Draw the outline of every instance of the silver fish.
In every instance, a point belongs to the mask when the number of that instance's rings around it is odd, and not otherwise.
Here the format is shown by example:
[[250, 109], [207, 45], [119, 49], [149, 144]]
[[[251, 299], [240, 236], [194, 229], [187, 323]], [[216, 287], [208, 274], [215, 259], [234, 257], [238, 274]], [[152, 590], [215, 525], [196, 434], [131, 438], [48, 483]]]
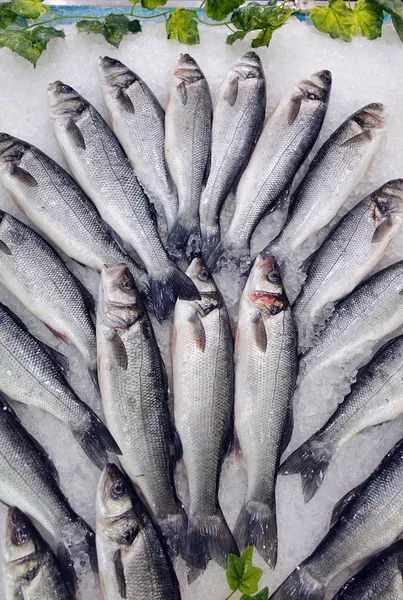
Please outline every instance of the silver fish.
[[314, 496], [322, 483], [331, 460], [341, 447], [354, 436], [369, 428], [397, 418], [403, 413], [403, 393], [402, 389], [403, 367], [403, 337], [400, 336], [387, 344], [361, 372], [350, 392], [321, 429], [313, 435], [287, 458], [280, 468], [280, 473], [286, 475], [299, 473], [301, 477], [304, 496], [306, 503]]
[[278, 271], [272, 257], [264, 259], [259, 255], [256, 259], [243, 292], [240, 303], [236, 336], [235, 421], [235, 429], [240, 448], [245, 459], [248, 476], [248, 489], [245, 503], [237, 519], [234, 534], [241, 551], [252, 543], [271, 568], [275, 567], [277, 559], [277, 531], [275, 489], [278, 469], [281, 456], [289, 442], [292, 430], [292, 401], [297, 375], [296, 333], [291, 311], [286, 299]]
[[172, 252], [180, 255], [192, 253], [192, 248], [187, 250], [188, 242], [191, 241], [190, 246], [198, 246], [200, 233], [199, 214], [199, 207], [203, 184], [210, 154], [211, 138], [212, 105], [209, 87], [204, 75], [195, 60], [187, 54], [181, 54], [174, 73], [175, 83], [170, 95], [166, 111], [166, 127], [165, 150], [167, 163], [178, 191], [179, 209], [176, 222], [168, 239], [168, 245]]
[[102, 470], [108, 460], [107, 451], [119, 453], [119, 449], [106, 427], [89, 406], [80, 400], [64, 378], [63, 372], [66, 368], [65, 357], [34, 338], [20, 320], [5, 306], [0, 303], [0, 392], [10, 399], [44, 410], [59, 419], [70, 428], [75, 438], [89, 458]]
[[131, 270], [137, 286], [147, 301], [149, 297], [149, 289], [147, 276], [144, 270], [139, 268], [118, 246], [113, 238], [113, 234], [102, 220], [94, 205], [85, 195], [71, 176], [54, 161], [33, 145], [4, 133], [0, 133], [0, 179], [17, 206], [44, 235], [67, 255], [78, 262], [99, 272], [107, 265], [125, 262]]
[[385, 105], [374, 103], [362, 108], [349, 117], [328, 139], [320, 149], [313, 160], [305, 177], [293, 195], [291, 209], [284, 229], [269, 247], [269, 252], [274, 254], [279, 264], [287, 291], [295, 297], [297, 291], [292, 292], [292, 271], [302, 268], [305, 261], [320, 246], [327, 234], [326, 226], [334, 219], [348, 197], [365, 175], [383, 139], [387, 111]]
[[300, 342], [311, 337], [319, 320], [324, 318], [335, 302], [349, 294], [353, 289], [371, 273], [402, 226], [403, 220], [403, 180], [397, 179], [385, 184], [362, 201], [342, 219], [338, 226], [331, 233], [317, 252], [310, 266], [307, 279], [293, 307], [293, 313], [298, 326]]
[[17, 507], [49, 532], [56, 544], [58, 557], [64, 572], [69, 573], [69, 577], [75, 578], [73, 569], [74, 559], [80, 560], [80, 553], [85, 552], [89, 557], [93, 569], [96, 569], [95, 535], [89, 526], [73, 511], [58, 484], [58, 474], [50, 458], [42, 447], [24, 428], [15, 414], [0, 395], [0, 499], [5, 505]]
[[165, 370], [148, 316], [142, 305], [130, 274], [125, 265], [116, 265], [102, 271], [97, 314], [97, 342], [101, 392], [106, 422], [110, 431], [122, 451], [120, 462], [134, 484], [140, 491], [173, 551], [184, 555], [187, 525], [186, 515], [176, 495], [173, 478], [173, 470], [175, 462], [175, 436], [168, 408], [168, 388]]
[[92, 299], [86, 290], [68, 269], [63, 261], [51, 246], [33, 230], [7, 213], [0, 211], [0, 281], [26, 308], [46, 325], [55, 336], [74, 345], [81, 354], [96, 385], [97, 379], [97, 368], [95, 330], [89, 310]]
[[159, 237], [152, 208], [139, 183], [128, 160], [115, 136], [107, 124], [94, 107], [74, 90], [60, 81], [56, 81], [48, 87], [51, 114], [55, 135], [64, 152], [73, 174], [83, 189], [95, 204], [102, 217], [127, 245], [134, 249], [146, 267], [149, 276], [151, 293], [156, 315], [159, 320], [164, 320], [173, 307], [177, 297], [190, 298], [197, 298], [197, 292], [192, 283], [186, 276], [169, 258]]
[[44, 540], [29, 519], [17, 508], [10, 508], [7, 513], [3, 535], [4, 561], [3, 569], [6, 592], [6, 600], [13, 600], [20, 597], [29, 600], [75, 600], [76, 596], [74, 590], [64, 576], [52, 550]]
[[99, 68], [104, 99], [110, 115], [114, 132], [119, 140], [132, 164], [135, 173], [149, 198], [156, 201], [164, 210], [169, 231], [172, 227], [178, 211], [178, 199], [166, 166], [164, 150], [165, 132], [165, 114], [163, 109], [152, 91], [140, 77], [119, 61], [106, 56], [99, 59]]
[[295, 175], [316, 141], [326, 114], [331, 88], [331, 75], [329, 71], [321, 71], [299, 82], [285, 94], [267, 121], [250, 160], [241, 178], [237, 188], [234, 214], [227, 232], [208, 261], [208, 266], [213, 267], [223, 255], [236, 256], [249, 253], [250, 240], [256, 226], [268, 211], [279, 205], [287, 205], [289, 192]]
[[190, 499], [186, 557], [190, 570], [188, 577], [190, 583], [207, 567], [208, 561], [212, 558], [225, 569], [229, 553], [238, 554], [236, 543], [228, 527], [218, 501], [218, 489], [222, 462], [229, 445], [232, 433], [234, 380], [233, 357], [233, 344], [229, 317], [219, 290], [200, 258], [195, 258], [187, 270], [188, 276], [195, 282], [201, 297], [201, 301], [189, 302], [178, 300], [175, 308], [172, 347], [175, 424], [180, 437], [189, 486]]
[[331, 529], [308, 558], [298, 566], [271, 597], [271, 600], [324, 600], [326, 587], [332, 578], [350, 566], [369, 557], [376, 552], [388, 546], [396, 540], [403, 530], [403, 441], [401, 440], [386, 456], [371, 476], [341, 499], [333, 511]]
[[403, 566], [403, 540], [399, 540], [375, 557], [357, 574], [348, 581], [336, 595], [333, 600], [403, 600], [403, 582], [402, 578]]
[[135, 493], [130, 483], [114, 464], [110, 464], [105, 468], [98, 487], [96, 503], [96, 543], [100, 571], [102, 598], [106, 600], [180, 600], [179, 586], [173, 569], [157, 535], [147, 511]]
[[260, 57], [254, 52], [250, 52], [236, 61], [223, 82], [216, 101], [213, 114], [211, 160], [210, 173], [200, 201], [200, 219], [202, 238], [202, 255], [206, 261], [220, 240], [219, 219], [221, 207], [240, 176], [249, 159], [263, 126], [266, 104], [266, 84]]

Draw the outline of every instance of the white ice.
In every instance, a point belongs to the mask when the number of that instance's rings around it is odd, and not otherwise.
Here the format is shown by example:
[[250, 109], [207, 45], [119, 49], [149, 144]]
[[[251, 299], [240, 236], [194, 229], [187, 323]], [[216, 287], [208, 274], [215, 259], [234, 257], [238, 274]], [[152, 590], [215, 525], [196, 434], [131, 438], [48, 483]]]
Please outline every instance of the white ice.
[[[385, 147], [375, 160], [370, 172], [355, 194], [356, 201], [389, 179], [403, 177], [403, 112], [401, 106], [403, 48], [390, 24], [384, 26], [382, 38], [371, 42], [359, 37], [350, 44], [325, 37], [307, 24], [293, 19], [274, 35], [270, 48], [258, 50], [265, 68], [268, 91], [268, 109], [272, 109], [285, 91], [300, 79], [318, 70], [330, 69], [334, 77], [329, 110], [316, 149], [343, 120], [360, 107], [370, 102], [383, 102], [389, 106], [388, 138]], [[147, 81], [165, 106], [168, 94], [171, 74], [178, 54], [186, 49], [178, 43], [166, 41], [164, 24], [146, 23], [142, 35], [125, 38], [118, 50], [107, 44], [100, 35], [77, 35], [73, 26], [65, 27], [66, 41], [52, 41], [34, 70], [30, 64], [8, 50], [0, 50], [0, 129], [35, 144], [65, 166], [64, 160], [53, 136], [47, 112], [47, 83], [59, 79], [73, 86], [105, 114], [97, 73], [97, 58], [106, 54], [120, 59]], [[275, 572], [271, 571], [257, 555], [254, 560], [265, 570], [261, 585], [269, 585], [272, 592], [289, 572], [313, 550], [328, 528], [330, 512], [336, 500], [370, 473], [387, 451], [402, 434], [402, 420], [357, 437], [344, 447], [330, 466], [325, 482], [313, 500], [305, 507], [298, 477], [279, 478], [277, 492], [277, 509], [279, 532], [279, 560]], [[75, 510], [94, 527], [94, 496], [99, 473], [88, 461], [68, 430], [49, 416], [18, 405], [16, 409], [25, 425], [43, 444], [53, 458], [60, 473], [62, 487]], [[204, 70], [214, 96], [233, 61], [248, 50], [248, 39], [231, 47], [225, 45], [226, 28], [201, 28], [201, 45], [188, 49]], [[1, 288], [0, 300], [9, 304], [25, 321], [34, 333], [72, 358], [72, 383], [83, 399], [100, 411], [100, 405], [73, 349], [68, 349], [39, 324]], [[223, 600], [229, 594], [224, 571], [211, 562], [205, 574], [190, 587], [186, 587], [184, 564], [177, 563], [184, 600]], [[231, 456], [224, 465], [221, 489], [221, 503], [229, 524], [233, 527], [245, 495], [247, 478], [242, 468], [236, 469]], [[321, 405], [313, 405], [308, 398], [300, 404], [296, 413], [295, 433], [290, 448], [295, 446], [321, 425], [334, 408], [336, 399], [324, 399]], [[231, 277], [220, 277], [232, 316], [236, 318], [237, 285]], [[382, 264], [403, 257], [403, 236], [392, 244]], [[169, 360], [170, 324], [157, 328], [165, 359]], [[270, 216], [254, 241], [254, 249], [260, 250], [270, 238]], [[0, 188], [0, 207], [23, 219], [4, 190]], [[90, 580], [89, 587], [82, 590], [82, 600], [95, 600], [101, 596]], [[75, 271], [96, 290], [97, 276], [75, 266]], [[186, 501], [186, 487], [180, 474], [178, 489]]]

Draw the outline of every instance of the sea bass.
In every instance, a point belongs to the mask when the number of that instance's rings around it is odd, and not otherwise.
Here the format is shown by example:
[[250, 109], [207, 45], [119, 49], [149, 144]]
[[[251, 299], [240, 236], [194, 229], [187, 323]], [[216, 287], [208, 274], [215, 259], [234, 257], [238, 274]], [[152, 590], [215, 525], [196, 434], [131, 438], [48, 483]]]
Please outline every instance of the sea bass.
[[42, 321], [55, 336], [74, 345], [81, 354], [95, 383], [97, 370], [95, 329], [88, 309], [93, 309], [92, 298], [84, 287], [74, 276], [54, 249], [39, 235], [35, 231], [7, 213], [0, 211], [0, 282], [35, 316]]
[[98, 487], [96, 503], [96, 542], [101, 581], [101, 592], [104, 600], [180, 600], [179, 586], [173, 569], [157, 535], [149, 515], [128, 481], [115, 465], [111, 464], [105, 468]]
[[257, 143], [252, 156], [239, 182], [236, 194], [235, 211], [228, 231], [208, 261], [208, 266], [213, 267], [223, 255], [229, 256], [249, 255], [250, 240], [256, 226], [268, 211], [280, 205], [286, 205], [293, 180], [296, 173], [312, 148], [318, 136], [327, 110], [331, 86], [331, 75], [329, 71], [321, 71], [299, 82], [285, 94], [269, 118]]
[[168, 239], [168, 245], [171, 251], [181, 256], [185, 254], [190, 256], [194, 249], [198, 249], [200, 233], [199, 216], [199, 207], [203, 184], [210, 154], [211, 138], [212, 105], [209, 87], [204, 75], [195, 60], [187, 54], [181, 54], [174, 74], [175, 82], [167, 105], [165, 126], [166, 130], [165, 149], [167, 163], [178, 191], [179, 210], [175, 224]]
[[0, 179], [17, 206], [40, 231], [56, 246], [72, 259], [99, 272], [107, 265], [125, 262], [129, 268], [144, 299], [148, 301], [149, 297], [148, 279], [145, 271], [139, 267], [119, 247], [113, 238], [114, 234], [104, 222], [93, 204], [85, 195], [72, 177], [53, 160], [33, 145], [4, 133], [0, 133]]
[[304, 345], [303, 340], [309, 340], [315, 331], [315, 326], [327, 316], [325, 312], [332, 309], [333, 303], [349, 294], [353, 289], [371, 273], [390, 245], [403, 224], [403, 180], [397, 179], [385, 184], [362, 201], [342, 219], [317, 252], [309, 269], [307, 279], [293, 307], [293, 313], [298, 326], [300, 344]]
[[[308, 558], [297, 567], [272, 596], [270, 600], [324, 600], [326, 587], [332, 578], [353, 564], [367, 558], [379, 550], [388, 546], [398, 538], [403, 529], [403, 440], [400, 440], [386, 456], [371, 476], [365, 481], [343, 497], [335, 507], [332, 518], [331, 529]], [[372, 596], [378, 600], [379, 596]]]
[[122, 452], [120, 461], [127, 474], [144, 497], [149, 508], [174, 552], [179, 552], [184, 556], [187, 525], [186, 515], [176, 495], [173, 477], [175, 458], [175, 434], [171, 421], [168, 406], [168, 387], [165, 369], [149, 318], [142, 304], [130, 273], [124, 265], [116, 265], [102, 271], [97, 314], [97, 342], [101, 392], [106, 422]]
[[347, 119], [328, 139], [320, 149], [313, 160], [305, 177], [293, 195], [291, 209], [284, 229], [269, 247], [268, 252], [275, 254], [281, 270], [286, 289], [292, 296], [292, 302], [298, 292], [293, 281], [293, 273], [301, 269], [304, 263], [320, 246], [327, 234], [326, 226], [334, 219], [348, 197], [363, 178], [384, 138], [384, 131], [387, 111], [384, 105], [377, 103], [372, 103], [360, 109]]
[[132, 165], [135, 173], [149, 198], [163, 208], [167, 220], [168, 230], [172, 229], [178, 210], [178, 199], [166, 166], [164, 150], [165, 134], [165, 114], [163, 109], [152, 91], [140, 77], [119, 61], [106, 56], [99, 59], [99, 68], [104, 99], [110, 115], [113, 129]]
[[102, 470], [108, 460], [107, 451], [119, 453], [119, 449], [106, 427], [89, 406], [80, 400], [64, 378], [65, 357], [34, 338], [29, 332], [24, 323], [5, 306], [0, 303], [0, 392], [10, 399], [44, 410], [59, 419], [70, 428], [75, 438], [89, 458]]
[[60, 81], [56, 81], [48, 87], [51, 114], [55, 135], [78, 182], [97, 207], [102, 217], [127, 245], [133, 248], [145, 265], [149, 276], [151, 294], [156, 315], [159, 320], [164, 320], [174, 305], [177, 296], [189, 299], [197, 297], [197, 292], [192, 283], [186, 276], [169, 258], [159, 237], [152, 208], [140, 185], [126, 156], [117, 139], [107, 124], [94, 107], [74, 90]]
[[202, 238], [202, 255], [206, 261], [220, 240], [219, 216], [223, 203], [240, 176], [247, 163], [263, 127], [266, 105], [266, 84], [260, 57], [254, 52], [250, 52], [236, 61], [223, 82], [216, 101], [213, 115], [211, 161], [210, 171], [205, 190], [203, 191], [200, 204], [200, 219]]
[[248, 488], [246, 501], [238, 517], [234, 532], [240, 551], [253, 544], [271, 568], [275, 567], [277, 559], [277, 531], [275, 489], [278, 469], [281, 456], [289, 442], [292, 430], [292, 399], [295, 387], [297, 371], [296, 334], [291, 311], [285, 296], [278, 270], [272, 257], [264, 259], [259, 255], [256, 259], [244, 289], [240, 303], [236, 336], [235, 429], [240, 448], [245, 459], [248, 476]]
[[76, 596], [74, 590], [63, 574], [53, 551], [41, 536], [30, 520], [17, 508], [10, 508], [7, 513], [3, 537], [3, 545], [4, 561], [3, 565], [4, 585], [6, 592], [6, 600], [14, 600], [18, 597], [28, 600], [75, 600]]
[[229, 317], [222, 297], [214, 281], [200, 258], [195, 258], [186, 272], [197, 287], [202, 300], [193, 302], [177, 301], [174, 314], [174, 326], [172, 346], [174, 402], [175, 422], [183, 448], [183, 458], [188, 479], [190, 500], [186, 558], [190, 571], [188, 577], [190, 582], [207, 567], [208, 561], [212, 558], [225, 569], [229, 553], [238, 554], [236, 543], [228, 527], [218, 502], [218, 489], [222, 462], [229, 445], [232, 434], [234, 378], [233, 357], [233, 344]]

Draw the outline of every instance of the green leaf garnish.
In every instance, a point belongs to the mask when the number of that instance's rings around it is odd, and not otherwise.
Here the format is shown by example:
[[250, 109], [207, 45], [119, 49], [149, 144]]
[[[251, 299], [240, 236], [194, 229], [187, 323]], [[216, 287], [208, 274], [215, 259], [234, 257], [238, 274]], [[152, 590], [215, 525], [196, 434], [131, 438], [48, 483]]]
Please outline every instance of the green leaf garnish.
[[15, 22], [18, 16], [12, 9], [12, 2], [6, 2], [4, 3], [0, 3], [0, 29], [4, 29]]
[[374, 0], [374, 3], [379, 5], [386, 13], [390, 14], [392, 18], [392, 22], [399, 37], [402, 42], [403, 40], [403, 2], [400, 0]]
[[234, 591], [239, 589], [242, 593], [251, 594], [258, 592], [258, 583], [263, 573], [261, 569], [253, 566], [252, 562], [253, 550], [253, 546], [251, 545], [244, 550], [240, 557], [230, 554], [228, 558], [228, 565], [226, 575], [230, 589]]
[[102, 34], [109, 43], [118, 48], [124, 35], [131, 33], [137, 33], [141, 31], [141, 24], [137, 19], [131, 20], [123, 14], [116, 14], [112, 13], [106, 17], [102, 23], [94, 20], [83, 20], [76, 23], [76, 26], [79, 32], [88, 33], [97, 33]]
[[31, 30], [9, 30], [0, 32], [0, 47], [7, 47], [29, 61], [35, 66], [42, 53], [46, 48], [49, 41], [54, 38], [64, 38], [65, 34], [62, 30], [58, 30], [52, 27], [38, 26]]
[[205, 8], [207, 16], [214, 20], [219, 21], [225, 20], [228, 15], [236, 9], [243, 4], [243, 0], [207, 0], [206, 3]]
[[167, 2], [167, 0], [141, 0], [141, 6], [144, 8], [151, 10], [156, 8], [159, 6], [164, 6]]
[[271, 40], [272, 35], [275, 30], [280, 28], [289, 18], [294, 11], [291, 9], [287, 9], [281, 5], [273, 5], [263, 6], [253, 3], [237, 10], [232, 15], [231, 22], [239, 31], [232, 34], [227, 37], [227, 43], [230, 44], [239, 39], [243, 39], [247, 33], [260, 30], [259, 34], [252, 40], [252, 47], [268, 46]]
[[269, 589], [270, 588], [266, 587], [256, 594], [257, 595], [252, 596], [245, 594], [241, 596], [240, 600], [268, 600], [269, 596]]
[[375, 2], [367, 0], [358, 0], [355, 6], [354, 12], [358, 24], [361, 29], [363, 35], [370, 40], [376, 39], [382, 35], [383, 15], [383, 9]]
[[168, 17], [166, 24], [167, 35], [168, 39], [174, 39], [184, 44], [191, 45], [199, 44], [200, 42], [197, 20], [194, 17], [198, 14], [194, 11], [183, 8], [176, 8]]
[[313, 8], [310, 14], [311, 19], [315, 27], [322, 33], [327, 33], [333, 38], [339, 38], [349, 42], [358, 32], [358, 26], [356, 16], [353, 10], [348, 7], [343, 0], [329, 0], [329, 7], [317, 6]]
[[19, 16], [26, 19], [36, 19], [47, 13], [51, 9], [47, 6], [42, 4], [43, 0], [12, 0], [11, 5], [11, 9]]

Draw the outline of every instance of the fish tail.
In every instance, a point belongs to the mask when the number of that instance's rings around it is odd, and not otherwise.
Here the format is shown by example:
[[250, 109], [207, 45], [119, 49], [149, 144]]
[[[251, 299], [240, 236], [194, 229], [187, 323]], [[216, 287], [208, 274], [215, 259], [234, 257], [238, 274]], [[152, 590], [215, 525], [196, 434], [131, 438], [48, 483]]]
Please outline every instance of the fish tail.
[[168, 237], [167, 244], [168, 251], [174, 258], [181, 259], [186, 259], [190, 260], [200, 252], [200, 236], [201, 238], [200, 228], [197, 222], [187, 220], [179, 215]]
[[210, 225], [202, 230], [201, 251], [202, 256], [205, 262], [207, 263], [210, 257], [219, 243], [220, 243], [220, 232], [218, 224]]
[[96, 414], [86, 407], [87, 414], [73, 430], [73, 435], [91, 461], [101, 470], [105, 467], [108, 462], [108, 451], [121, 455], [120, 449], [104, 423], [100, 420]]
[[306, 567], [302, 566], [294, 570], [291, 574], [280, 586], [271, 597], [270, 600], [323, 600], [325, 597], [325, 590], [324, 585], [315, 579], [309, 572]]
[[148, 279], [147, 273], [137, 265], [134, 261], [130, 260], [131, 261], [126, 261], [128, 268], [130, 272], [133, 277], [135, 284], [140, 294], [142, 300], [147, 310], [153, 312], [153, 306], [150, 287]]
[[253, 543], [259, 553], [271, 568], [275, 568], [277, 561], [277, 549], [278, 545], [277, 534], [277, 527], [275, 502], [271, 507], [261, 502], [249, 501], [247, 500], [242, 508], [237, 520], [234, 531], [235, 538], [241, 551]]
[[82, 568], [82, 562], [85, 555], [88, 557], [89, 564], [93, 572], [98, 573], [98, 566], [94, 532], [84, 520], [80, 517], [76, 516], [75, 520], [67, 524], [61, 531], [62, 540], [57, 544], [57, 554], [61, 570], [72, 589], [76, 589], [77, 585], [76, 567]]
[[332, 458], [334, 450], [332, 445], [323, 443], [313, 437], [303, 444], [288, 457], [281, 466], [279, 470], [280, 474], [285, 475], [300, 474], [305, 503], [308, 503], [316, 493], [323, 482], [325, 474]]
[[185, 300], [191, 300], [201, 298], [195, 285], [190, 278], [173, 263], [170, 262], [164, 272], [160, 272], [157, 274], [150, 274], [150, 285], [155, 315], [157, 319], [161, 322], [165, 320], [172, 309], [178, 297]]
[[101, 395], [98, 377], [97, 368], [96, 366], [89, 366], [88, 368], [89, 374], [90, 376], [96, 391], [99, 397]]
[[186, 560], [187, 564], [190, 569], [188, 573], [188, 582], [191, 583], [205, 570], [210, 559], [212, 559], [225, 569], [227, 565], [228, 554], [232, 554], [239, 555], [239, 553], [236, 542], [227, 524], [221, 509], [218, 509], [215, 514], [202, 517], [194, 517], [190, 518], [187, 535]]
[[174, 556], [180, 555], [184, 560], [186, 556], [187, 517], [185, 511], [180, 507], [177, 513], [173, 515], [171, 513], [166, 519], [158, 521], [158, 524], [161, 532], [167, 543], [170, 553]]

